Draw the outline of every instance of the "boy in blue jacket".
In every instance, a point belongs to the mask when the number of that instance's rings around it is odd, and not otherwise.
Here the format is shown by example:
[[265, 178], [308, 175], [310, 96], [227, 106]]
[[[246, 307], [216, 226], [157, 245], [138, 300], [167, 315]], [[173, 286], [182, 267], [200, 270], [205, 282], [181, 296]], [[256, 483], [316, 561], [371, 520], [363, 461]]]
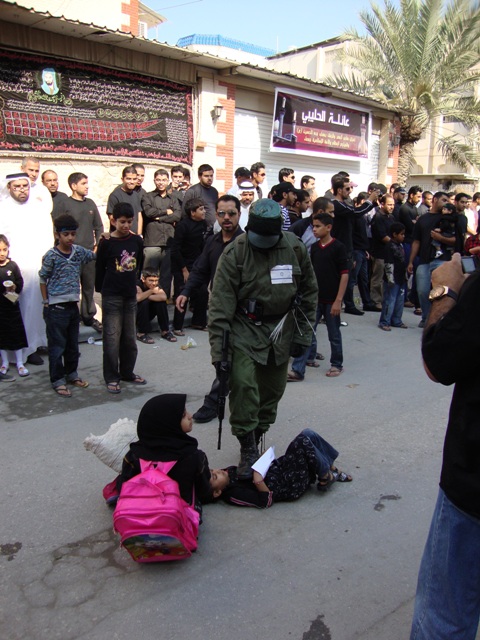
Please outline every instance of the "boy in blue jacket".
[[44, 255], [39, 273], [47, 335], [50, 379], [54, 391], [63, 398], [71, 398], [71, 392], [67, 387], [67, 383], [80, 388], [86, 388], [89, 383], [80, 378], [77, 371], [79, 358], [78, 340], [80, 316], [78, 306], [80, 295], [80, 277], [82, 266], [96, 258], [94, 252], [74, 244], [78, 225], [72, 215], [64, 214], [54, 220], [55, 238], [59, 243]]

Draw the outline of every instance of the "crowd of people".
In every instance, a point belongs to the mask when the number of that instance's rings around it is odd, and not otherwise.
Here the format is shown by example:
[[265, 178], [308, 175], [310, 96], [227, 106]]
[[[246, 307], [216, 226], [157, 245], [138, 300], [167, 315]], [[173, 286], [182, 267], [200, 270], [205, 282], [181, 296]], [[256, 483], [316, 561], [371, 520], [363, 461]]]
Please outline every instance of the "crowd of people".
[[[379, 329], [408, 328], [402, 317], [403, 307], [412, 307], [423, 328], [429, 311], [430, 273], [456, 251], [475, 257], [480, 251], [478, 228], [479, 193], [430, 192], [413, 185], [408, 191], [403, 186], [370, 183], [365, 191], [352, 192], [358, 187], [344, 171], [331, 177], [331, 188], [319, 197], [313, 175], [303, 175], [297, 189], [294, 169], [282, 168], [276, 186], [266, 187], [266, 167], [261, 161], [235, 170], [233, 186], [221, 198], [214, 185], [214, 168], [206, 163], [198, 168], [198, 183], [190, 185], [190, 170], [180, 165], [154, 171], [154, 190], [144, 190], [145, 167], [137, 162], [123, 169], [120, 182], [109, 195], [106, 207], [109, 228], [105, 229], [97, 205], [89, 196], [88, 175], [77, 171], [68, 176], [69, 195], [60, 191], [57, 173], [50, 168], [41, 173], [38, 159], [25, 157], [19, 173], [8, 175], [4, 185], [0, 218], [1, 321], [0, 326], [1, 382], [14, 381], [8, 366], [13, 361], [21, 378], [30, 375], [26, 365], [43, 364], [42, 354], [49, 354], [51, 386], [62, 397], [71, 397], [68, 382], [80, 388], [89, 384], [77, 374], [78, 348], [75, 338], [80, 322], [104, 335], [104, 376], [108, 392], [121, 393], [121, 379], [144, 385], [144, 379], [133, 372], [137, 354], [136, 340], [153, 345], [151, 323], [156, 317], [161, 338], [173, 343], [183, 334], [185, 313], [188, 301], [193, 314], [191, 328], [207, 331], [209, 299], [218, 259], [230, 242], [245, 231], [253, 202], [266, 198], [278, 203], [281, 213], [281, 230], [295, 234], [310, 254], [319, 290], [314, 328], [325, 322], [331, 349], [328, 377], [339, 377], [343, 369], [341, 314], [379, 313]], [[323, 356], [317, 352], [315, 330], [309, 349], [294, 359], [286, 380], [303, 381], [307, 367], [318, 367]], [[215, 383], [195, 417], [201, 423], [216, 416]], [[94, 298], [95, 289], [102, 294], [102, 326]], [[167, 304], [176, 301], [171, 325]], [[36, 234], [22, 232], [31, 219]]]

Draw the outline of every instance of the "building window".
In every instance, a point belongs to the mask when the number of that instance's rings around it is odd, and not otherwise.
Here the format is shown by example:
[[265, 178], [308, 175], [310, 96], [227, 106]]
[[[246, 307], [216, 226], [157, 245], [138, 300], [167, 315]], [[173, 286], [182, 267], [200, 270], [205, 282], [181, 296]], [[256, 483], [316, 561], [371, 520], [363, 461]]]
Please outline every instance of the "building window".
[[459, 119], [452, 116], [442, 116], [443, 122], [444, 123], [461, 123], [461, 121]]
[[141, 37], [148, 38], [148, 26], [146, 22], [138, 21], [138, 36]]

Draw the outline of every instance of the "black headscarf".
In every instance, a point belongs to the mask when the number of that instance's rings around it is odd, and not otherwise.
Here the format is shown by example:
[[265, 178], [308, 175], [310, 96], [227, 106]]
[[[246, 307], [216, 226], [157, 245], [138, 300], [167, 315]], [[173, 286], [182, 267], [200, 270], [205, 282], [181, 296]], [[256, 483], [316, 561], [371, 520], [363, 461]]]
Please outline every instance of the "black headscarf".
[[139, 416], [137, 426], [138, 442], [131, 444], [131, 450], [138, 458], [155, 461], [165, 461], [178, 460], [194, 453], [198, 450], [198, 443], [196, 439], [183, 432], [180, 424], [185, 410], [186, 394], [163, 394], [150, 399], [142, 408]]

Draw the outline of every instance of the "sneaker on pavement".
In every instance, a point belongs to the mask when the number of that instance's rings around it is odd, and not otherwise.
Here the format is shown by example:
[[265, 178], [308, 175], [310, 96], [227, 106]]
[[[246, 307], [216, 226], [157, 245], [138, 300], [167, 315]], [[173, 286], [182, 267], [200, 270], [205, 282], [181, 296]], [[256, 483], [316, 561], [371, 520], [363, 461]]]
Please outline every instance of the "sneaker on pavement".
[[426, 323], [425, 320], [421, 320], [418, 325], [419, 328], [424, 328]]
[[351, 307], [353, 308], [345, 308], [344, 313], [345, 313], [358, 316], [363, 316], [364, 314], [364, 312], [355, 307]]
[[193, 415], [193, 420], [197, 423], [206, 423], [211, 421], [217, 418], [217, 412], [216, 408], [210, 408], [204, 405], [197, 411]]
[[0, 382], [11, 382], [15, 381], [15, 377], [7, 373], [0, 372]]

